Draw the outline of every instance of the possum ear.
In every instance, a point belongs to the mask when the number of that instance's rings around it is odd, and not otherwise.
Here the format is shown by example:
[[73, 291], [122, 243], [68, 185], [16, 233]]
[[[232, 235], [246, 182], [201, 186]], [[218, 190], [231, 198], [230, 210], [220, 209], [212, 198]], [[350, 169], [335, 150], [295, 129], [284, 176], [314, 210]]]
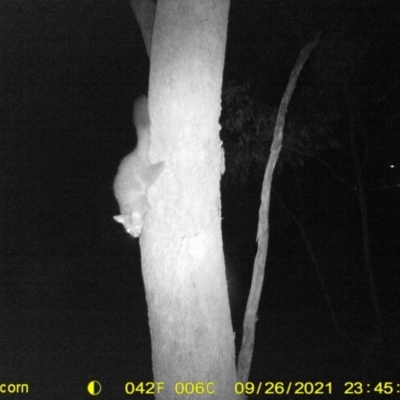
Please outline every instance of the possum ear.
[[122, 224], [124, 224], [124, 216], [120, 215], [116, 216], [113, 216], [113, 219], [118, 222]]

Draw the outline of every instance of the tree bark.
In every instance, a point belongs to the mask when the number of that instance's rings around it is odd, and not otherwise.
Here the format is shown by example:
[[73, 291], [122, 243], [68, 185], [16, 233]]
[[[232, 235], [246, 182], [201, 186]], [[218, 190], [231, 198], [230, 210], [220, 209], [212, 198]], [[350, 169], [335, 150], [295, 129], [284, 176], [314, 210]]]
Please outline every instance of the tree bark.
[[[142, 256], [142, 264], [151, 333], [154, 382], [164, 382], [164, 389], [159, 393], [155, 393], [156, 399], [187, 399], [198, 393], [204, 398], [231, 399], [236, 378], [234, 340], [229, 307], [222, 246], [220, 196], [220, 177], [223, 164], [218, 121], [221, 109], [221, 94], [229, 5], [229, 0], [211, 0], [206, 2], [194, 0], [158, 0], [151, 46], [149, 104], [151, 127], [150, 159], [152, 163], [165, 161], [167, 166], [159, 179], [147, 192], [152, 209], [147, 215], [140, 241]], [[175, 385], [180, 382], [193, 382], [195, 386], [187, 385], [186, 390], [195, 390], [190, 394], [178, 394], [176, 390], [184, 390], [183, 386]]]

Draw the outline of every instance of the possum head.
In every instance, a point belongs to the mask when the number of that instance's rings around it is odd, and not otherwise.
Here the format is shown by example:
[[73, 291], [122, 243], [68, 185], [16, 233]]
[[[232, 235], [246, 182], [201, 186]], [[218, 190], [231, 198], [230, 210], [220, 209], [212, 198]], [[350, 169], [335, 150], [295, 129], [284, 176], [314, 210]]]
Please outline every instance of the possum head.
[[114, 220], [122, 224], [124, 227], [127, 233], [131, 235], [132, 237], [137, 238], [140, 234], [142, 230], [144, 222], [144, 214], [138, 210], [133, 210], [131, 213], [123, 215], [113, 216]]

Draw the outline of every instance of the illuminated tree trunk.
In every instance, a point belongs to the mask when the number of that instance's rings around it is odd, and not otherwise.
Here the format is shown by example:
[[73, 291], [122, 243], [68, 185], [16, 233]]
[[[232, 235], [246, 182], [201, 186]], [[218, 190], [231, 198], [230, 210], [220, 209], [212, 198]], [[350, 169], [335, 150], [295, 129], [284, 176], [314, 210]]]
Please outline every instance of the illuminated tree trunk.
[[149, 189], [148, 196], [152, 209], [147, 215], [140, 241], [142, 256], [142, 265], [148, 308], [152, 345], [154, 382], [165, 382], [163, 390], [155, 395], [157, 399], [186, 399], [194, 396], [177, 394], [176, 389], [183, 390], [182, 386], [174, 387], [177, 382], [198, 382], [197, 388], [188, 384], [187, 389], [194, 390], [204, 398], [231, 399], [236, 378], [234, 340], [229, 307], [222, 246], [220, 197], [220, 178], [224, 165], [219, 136], [219, 119], [221, 108], [221, 91], [226, 41], [229, 0], [158, 0], [151, 42], [149, 104], [151, 127], [150, 159], [152, 163], [165, 161], [167, 166], [158, 181]]

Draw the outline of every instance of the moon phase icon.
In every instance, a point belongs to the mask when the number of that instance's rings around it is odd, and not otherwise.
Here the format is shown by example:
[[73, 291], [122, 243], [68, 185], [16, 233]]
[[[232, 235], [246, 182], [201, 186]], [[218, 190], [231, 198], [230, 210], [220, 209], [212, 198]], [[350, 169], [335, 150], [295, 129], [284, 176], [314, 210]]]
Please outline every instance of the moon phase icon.
[[94, 396], [100, 394], [102, 387], [100, 383], [101, 382], [95, 381], [90, 381], [87, 387], [88, 393]]

